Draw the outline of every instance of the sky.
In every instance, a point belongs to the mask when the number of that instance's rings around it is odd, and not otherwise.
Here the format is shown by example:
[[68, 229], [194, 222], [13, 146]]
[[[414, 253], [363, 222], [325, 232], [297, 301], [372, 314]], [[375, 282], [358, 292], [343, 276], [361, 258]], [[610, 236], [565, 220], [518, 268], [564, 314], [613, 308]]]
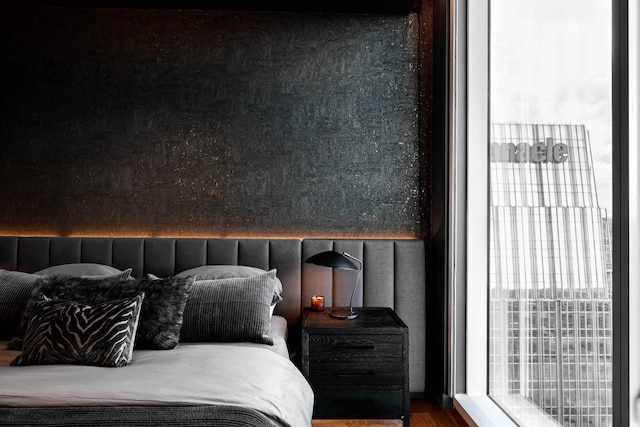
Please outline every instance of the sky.
[[611, 2], [606, 0], [491, 0], [491, 121], [495, 123], [554, 124], [584, 124], [590, 136], [595, 177], [598, 188], [599, 205], [611, 211], [612, 202], [611, 145], [611, 63]]

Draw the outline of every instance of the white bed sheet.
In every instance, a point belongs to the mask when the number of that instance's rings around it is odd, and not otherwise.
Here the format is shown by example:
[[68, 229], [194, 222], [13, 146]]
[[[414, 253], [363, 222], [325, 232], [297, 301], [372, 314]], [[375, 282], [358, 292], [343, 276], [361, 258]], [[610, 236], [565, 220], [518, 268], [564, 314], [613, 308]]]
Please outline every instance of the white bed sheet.
[[[281, 343], [274, 346], [246, 343], [181, 343], [174, 350], [135, 350], [132, 363], [122, 368], [108, 368], [74, 365], [52, 365], [13, 367], [8, 365], [21, 352], [6, 350], [6, 342], [0, 342], [0, 390], [0, 406], [24, 407], [31, 406], [175, 405], [229, 405], [253, 408], [282, 424], [297, 427], [310, 426], [313, 409], [313, 393], [307, 381], [298, 369], [289, 359], [287, 354], [282, 352]], [[275, 330], [272, 325], [273, 335], [278, 335]]]

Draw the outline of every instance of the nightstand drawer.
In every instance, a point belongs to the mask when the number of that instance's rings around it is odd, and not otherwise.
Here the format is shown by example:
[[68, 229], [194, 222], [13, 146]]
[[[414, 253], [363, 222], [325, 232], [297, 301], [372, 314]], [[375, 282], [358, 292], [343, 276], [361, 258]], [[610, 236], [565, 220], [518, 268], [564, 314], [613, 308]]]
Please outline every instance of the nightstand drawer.
[[375, 360], [387, 362], [395, 361], [402, 362], [402, 353], [397, 350], [402, 347], [402, 335], [351, 335], [311, 334], [309, 337], [309, 360], [315, 362], [331, 362], [342, 361], [361, 362], [365, 360]]
[[362, 361], [361, 363], [347, 362], [314, 362], [309, 369], [309, 376], [311, 383], [316, 386], [329, 385], [343, 385], [358, 384], [366, 386], [377, 385], [395, 385], [400, 389], [403, 384], [404, 369], [402, 360], [374, 363], [367, 361]]
[[366, 418], [373, 419], [404, 418], [403, 411], [403, 403], [402, 394], [395, 391], [372, 391], [368, 390], [364, 391], [354, 390], [319, 390], [315, 392], [315, 401], [314, 418]]

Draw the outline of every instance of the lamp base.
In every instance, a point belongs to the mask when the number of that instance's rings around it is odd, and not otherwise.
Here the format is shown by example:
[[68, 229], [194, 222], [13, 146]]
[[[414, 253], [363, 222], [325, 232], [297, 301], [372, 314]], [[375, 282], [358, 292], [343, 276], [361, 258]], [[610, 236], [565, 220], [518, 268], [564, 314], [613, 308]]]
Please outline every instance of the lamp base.
[[358, 313], [356, 313], [348, 309], [334, 309], [329, 313], [331, 317], [333, 317], [337, 319], [346, 320], [352, 320], [358, 317]]

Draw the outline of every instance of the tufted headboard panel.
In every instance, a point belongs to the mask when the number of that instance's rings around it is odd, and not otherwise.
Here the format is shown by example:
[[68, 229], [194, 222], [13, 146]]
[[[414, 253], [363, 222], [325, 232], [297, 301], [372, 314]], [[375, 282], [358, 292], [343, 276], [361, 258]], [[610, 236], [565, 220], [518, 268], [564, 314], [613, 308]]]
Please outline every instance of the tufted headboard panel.
[[192, 267], [209, 264], [249, 265], [267, 270], [276, 268], [283, 285], [283, 301], [276, 306], [276, 313], [286, 317], [290, 327], [290, 343], [292, 352], [299, 350], [301, 308], [310, 306], [311, 294], [325, 294], [327, 306], [344, 306], [348, 304], [356, 272], [336, 270], [305, 263], [305, 259], [314, 254], [326, 250], [345, 251], [363, 261], [363, 273], [354, 300], [354, 306], [381, 306], [393, 308], [409, 328], [410, 342], [410, 392], [423, 393], [425, 385], [426, 318], [425, 307], [425, 249], [423, 240], [365, 239], [300, 239], [166, 238], [32, 237], [0, 236], [0, 269], [34, 272], [53, 265], [83, 262], [100, 263], [121, 269], [132, 268], [134, 277], [142, 277], [148, 273], [166, 277]]
[[269, 269], [276, 268], [283, 285], [283, 293], [284, 301], [276, 307], [277, 313], [285, 316], [291, 325], [295, 325], [300, 317], [300, 295], [301, 285], [300, 262], [301, 241], [296, 239], [230, 239], [172, 238], [108, 238], [78, 237], [15, 237], [0, 237], [0, 268], [28, 272], [36, 272], [49, 266], [70, 263], [86, 262], [110, 265], [122, 270], [129, 268], [133, 269], [132, 275], [138, 278], [150, 273], [163, 277], [169, 276], [192, 267], [209, 264], [237, 264]]

